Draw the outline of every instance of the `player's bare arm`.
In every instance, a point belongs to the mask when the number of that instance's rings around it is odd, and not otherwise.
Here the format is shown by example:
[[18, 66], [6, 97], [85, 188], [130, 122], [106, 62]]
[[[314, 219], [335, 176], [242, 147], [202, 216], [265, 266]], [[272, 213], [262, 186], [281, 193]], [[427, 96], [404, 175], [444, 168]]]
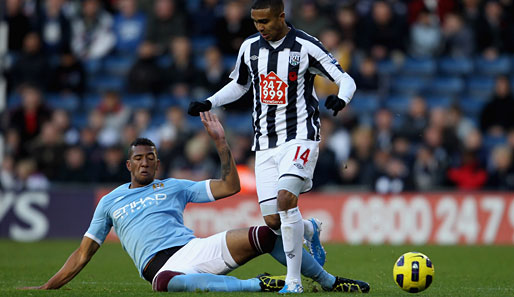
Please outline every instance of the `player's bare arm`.
[[70, 281], [83, 269], [93, 256], [96, 252], [100, 246], [97, 242], [87, 237], [83, 237], [82, 241], [79, 247], [73, 252], [59, 271], [50, 279], [42, 286], [28, 287], [20, 288], [23, 289], [39, 289], [44, 290], [59, 289]]
[[221, 163], [221, 179], [211, 180], [210, 185], [211, 191], [215, 199], [219, 199], [233, 195], [240, 191], [240, 184], [239, 177], [237, 172], [236, 165], [225, 137], [225, 133], [223, 128], [216, 115], [212, 114], [209, 112], [201, 112], [200, 114], [201, 120], [205, 127], [209, 135], [214, 141]]

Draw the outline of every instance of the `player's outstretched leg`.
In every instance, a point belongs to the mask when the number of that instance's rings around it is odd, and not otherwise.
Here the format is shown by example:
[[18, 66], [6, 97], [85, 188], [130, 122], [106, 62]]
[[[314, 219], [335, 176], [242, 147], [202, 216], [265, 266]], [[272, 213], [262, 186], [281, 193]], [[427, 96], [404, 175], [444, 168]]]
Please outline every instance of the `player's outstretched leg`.
[[[351, 292], [361, 292], [365, 293], [369, 291], [369, 284], [361, 281], [356, 281], [334, 276], [326, 271], [306, 250], [303, 250], [301, 272], [303, 276], [310, 278], [320, 284], [325, 291], [344, 291], [345, 287], [349, 287]], [[279, 262], [284, 265], [286, 265], [286, 257], [283, 251], [282, 240], [279, 236], [275, 242], [274, 248], [270, 254]], [[360, 287], [360, 291], [354, 286], [348, 286], [351, 281], [355, 282]]]
[[265, 274], [246, 280], [241, 280], [232, 276], [208, 274], [209, 273], [184, 274], [168, 270], [160, 272], [155, 278], [152, 285], [153, 290], [163, 292], [193, 292], [198, 290], [203, 291], [226, 292], [235, 292], [244, 291], [259, 292], [257, 291], [273, 292], [282, 289], [285, 283], [283, 277], [275, 277]]
[[331, 289], [325, 289], [326, 291], [347, 292], [355, 292], [368, 293], [370, 289], [370, 288], [369, 284], [363, 281], [358, 280], [354, 280], [340, 277], [336, 277], [336, 280]]
[[321, 243], [320, 239], [320, 235], [322, 222], [315, 218], [311, 218], [308, 220], [304, 220], [305, 226], [312, 225], [312, 232], [310, 237], [307, 236], [307, 232], [305, 232], [304, 238], [305, 238], [307, 246], [311, 254], [318, 263], [322, 266], [324, 266], [326, 259], [326, 253]]

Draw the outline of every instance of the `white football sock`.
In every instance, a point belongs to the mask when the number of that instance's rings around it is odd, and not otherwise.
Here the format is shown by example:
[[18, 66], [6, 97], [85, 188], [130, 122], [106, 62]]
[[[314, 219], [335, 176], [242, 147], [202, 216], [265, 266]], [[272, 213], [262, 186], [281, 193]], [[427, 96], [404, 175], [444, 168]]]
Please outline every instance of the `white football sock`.
[[279, 211], [281, 222], [281, 228], [284, 251], [286, 256], [287, 269], [286, 284], [293, 282], [293, 281], [301, 284], [301, 269], [303, 246], [304, 223], [298, 207], [296, 207], [285, 211]]

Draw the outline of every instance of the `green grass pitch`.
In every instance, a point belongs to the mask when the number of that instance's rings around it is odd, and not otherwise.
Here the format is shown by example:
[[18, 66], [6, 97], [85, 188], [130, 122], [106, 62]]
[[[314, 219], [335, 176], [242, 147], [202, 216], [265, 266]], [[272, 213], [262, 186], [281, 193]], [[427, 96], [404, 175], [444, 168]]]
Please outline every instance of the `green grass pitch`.
[[[325, 267], [332, 274], [369, 281], [371, 288], [370, 296], [409, 296], [393, 282], [392, 269], [395, 260], [406, 251], [420, 251], [430, 257], [435, 267], [434, 281], [429, 289], [415, 295], [420, 296], [514, 296], [514, 247], [510, 246], [387, 246], [326, 244], [327, 260]], [[104, 244], [83, 271], [71, 283], [56, 291], [20, 291], [15, 288], [42, 284], [58, 270], [70, 254], [78, 246], [79, 241], [72, 240], [46, 241], [35, 243], [18, 243], [0, 239], [0, 296], [138, 296], [156, 296], [148, 283], [140, 278], [131, 260], [118, 243], [108, 243]], [[266, 255], [254, 260], [230, 274], [242, 278], [250, 278], [260, 273], [285, 274], [285, 268]], [[175, 296], [255, 296], [278, 295], [275, 293], [228, 293], [200, 292], [198, 293], [171, 293]], [[336, 296], [344, 293], [316, 292], [320, 287], [305, 279], [306, 296]]]

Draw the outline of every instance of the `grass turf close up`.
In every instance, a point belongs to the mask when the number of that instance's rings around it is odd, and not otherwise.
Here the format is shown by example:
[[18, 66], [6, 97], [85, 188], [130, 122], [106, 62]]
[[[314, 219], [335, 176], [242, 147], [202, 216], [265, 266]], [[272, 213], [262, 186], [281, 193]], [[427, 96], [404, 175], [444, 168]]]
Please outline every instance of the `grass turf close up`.
[[[416, 296], [514, 296], [514, 247], [510, 246], [390, 246], [326, 244], [327, 256], [326, 269], [333, 274], [345, 277], [364, 280], [370, 283], [371, 289], [369, 296], [408, 296], [393, 281], [392, 269], [395, 261], [403, 253], [409, 251], [418, 251], [424, 253], [433, 261], [435, 268], [435, 277], [431, 287]], [[40, 285], [53, 275], [62, 265], [74, 249], [79, 246], [79, 241], [73, 240], [46, 241], [34, 243], [18, 243], [6, 240], [0, 240], [0, 296], [110, 296], [157, 296], [151, 290], [150, 284], [140, 278], [136, 269], [131, 260], [118, 243], [105, 243], [82, 272], [71, 282], [58, 291], [20, 291], [17, 287]], [[276, 275], [285, 274], [285, 268], [273, 260], [268, 254], [255, 259], [230, 274], [244, 279], [253, 277], [262, 272], [268, 272]], [[210, 296], [260, 296], [277, 293], [252, 293], [246, 292], [230, 293], [200, 292], [198, 293], [173, 293], [173, 296], [189, 296], [193, 295]], [[335, 296], [345, 293], [331, 293], [321, 292], [320, 286], [304, 278], [305, 296]]]

